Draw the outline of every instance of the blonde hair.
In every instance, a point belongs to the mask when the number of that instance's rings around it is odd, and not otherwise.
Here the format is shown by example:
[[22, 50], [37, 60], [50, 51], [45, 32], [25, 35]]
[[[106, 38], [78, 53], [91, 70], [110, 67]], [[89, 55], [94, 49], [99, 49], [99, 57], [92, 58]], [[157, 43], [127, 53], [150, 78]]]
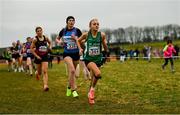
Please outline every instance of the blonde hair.
[[96, 18], [92, 18], [94, 19], [90, 20], [89, 25], [90, 28], [93, 21], [98, 21], [98, 19]]

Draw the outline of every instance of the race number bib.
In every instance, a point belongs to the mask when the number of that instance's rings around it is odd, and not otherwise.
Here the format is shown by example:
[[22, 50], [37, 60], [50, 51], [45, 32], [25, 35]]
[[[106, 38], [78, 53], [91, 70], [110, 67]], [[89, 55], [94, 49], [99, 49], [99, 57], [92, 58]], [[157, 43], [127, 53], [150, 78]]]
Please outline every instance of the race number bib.
[[77, 46], [75, 42], [71, 42], [67, 43], [67, 49], [77, 49]]
[[47, 52], [47, 46], [40, 46], [39, 49], [40, 52]]
[[25, 53], [21, 54], [24, 56], [22, 57], [27, 57], [27, 54]]
[[29, 49], [27, 49], [27, 53], [31, 53], [31, 50]]
[[89, 55], [91, 56], [100, 55], [100, 51], [99, 47], [92, 47], [90, 48], [89, 49]]

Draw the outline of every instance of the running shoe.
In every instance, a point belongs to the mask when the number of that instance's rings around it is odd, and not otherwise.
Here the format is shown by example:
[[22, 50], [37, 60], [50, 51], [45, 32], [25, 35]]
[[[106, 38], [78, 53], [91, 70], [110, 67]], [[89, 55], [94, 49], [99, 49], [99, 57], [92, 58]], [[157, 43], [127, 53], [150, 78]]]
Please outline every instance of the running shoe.
[[77, 92], [78, 91], [74, 91], [72, 92], [73, 96], [74, 98], [75, 96], [75, 98], [79, 96]]
[[70, 88], [67, 87], [66, 96], [69, 96], [67, 97], [71, 96], [72, 93]]
[[93, 88], [91, 88], [88, 94], [89, 103], [92, 104], [94, 104], [95, 103], [94, 98], [94, 94], [95, 92]]

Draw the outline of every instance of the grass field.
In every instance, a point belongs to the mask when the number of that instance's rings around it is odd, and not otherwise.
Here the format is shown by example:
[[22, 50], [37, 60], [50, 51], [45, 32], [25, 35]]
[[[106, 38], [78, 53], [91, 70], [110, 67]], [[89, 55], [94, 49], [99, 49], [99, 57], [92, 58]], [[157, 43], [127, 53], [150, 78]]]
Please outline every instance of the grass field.
[[89, 83], [85, 82], [82, 75], [79, 77], [77, 82], [78, 86], [79, 98], [67, 97], [65, 95], [67, 78], [65, 74], [64, 63], [56, 64], [53, 65], [53, 69], [49, 69], [49, 82], [50, 92], [42, 92], [42, 78], [40, 81], [36, 81], [35, 76], [31, 77], [21, 73], [7, 72], [5, 65], [0, 65], [0, 113], [14, 113], [12, 114], [21, 113], [25, 114], [28, 113], [45, 114], [66, 113], [66, 114], [73, 113], [77, 114], [86, 113], [100, 113], [104, 114], [109, 113], [169, 113], [180, 113], [180, 60], [175, 60], [175, 66], [176, 72], [171, 74], [169, 64], [165, 71], [161, 71], [161, 65], [163, 62], [163, 60], [157, 59], [149, 63], [149, 62], [142, 60], [140, 61], [130, 60], [124, 63], [116, 61], [105, 64], [103, 68], [101, 68], [102, 72], [102, 78], [99, 82], [96, 89], [96, 102], [93, 106], [88, 104], [87, 94]]

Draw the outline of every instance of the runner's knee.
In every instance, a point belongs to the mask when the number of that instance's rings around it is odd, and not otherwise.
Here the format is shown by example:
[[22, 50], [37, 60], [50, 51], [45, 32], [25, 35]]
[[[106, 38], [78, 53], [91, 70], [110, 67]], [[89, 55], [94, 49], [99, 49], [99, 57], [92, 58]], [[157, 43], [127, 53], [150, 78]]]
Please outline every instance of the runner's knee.
[[43, 70], [43, 74], [47, 74], [47, 70]]
[[101, 76], [101, 72], [99, 71], [95, 73], [95, 77], [100, 77]]
[[70, 72], [71, 74], [75, 74], [75, 69], [71, 69]]

